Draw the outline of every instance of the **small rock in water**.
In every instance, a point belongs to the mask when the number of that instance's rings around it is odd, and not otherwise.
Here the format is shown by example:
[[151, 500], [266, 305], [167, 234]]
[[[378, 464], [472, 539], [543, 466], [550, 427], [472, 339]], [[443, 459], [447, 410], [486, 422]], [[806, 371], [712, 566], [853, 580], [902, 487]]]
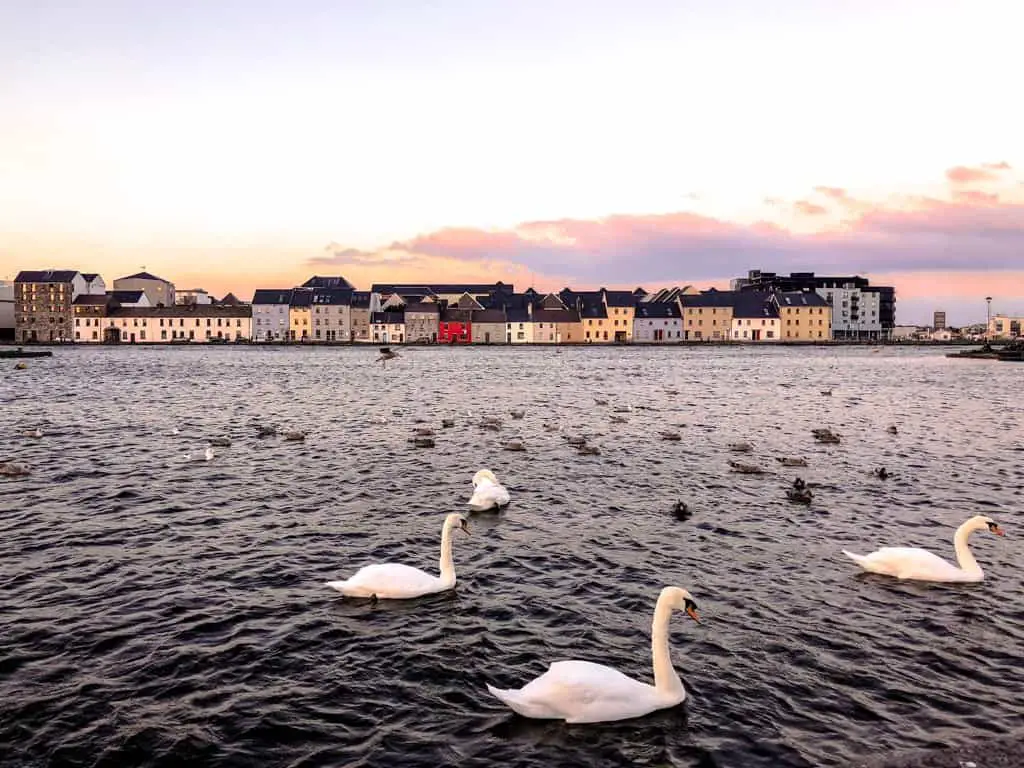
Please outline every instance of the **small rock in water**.
[[735, 472], [743, 474], [763, 474], [764, 470], [757, 466], [734, 461], [729, 461], [729, 465]]
[[891, 434], [896, 435], [894, 434], [898, 434], [898, 430], [896, 426], [892, 425], [888, 427], [887, 431]]
[[13, 462], [2, 462], [0, 465], [0, 476], [16, 477], [29, 475], [31, 472], [27, 465]]
[[442, 428], [451, 428], [455, 426], [455, 422], [454, 419], [442, 419]]
[[301, 431], [290, 431], [285, 433], [284, 438], [287, 441], [304, 441], [306, 437], [306, 433]]
[[513, 410], [509, 412], [513, 419], [522, 419], [525, 415], [525, 410]]
[[579, 455], [600, 455], [601, 452], [597, 446], [581, 445], [578, 450]]
[[522, 441], [517, 440], [513, 440], [506, 443], [503, 447], [504, 450], [511, 451], [526, 451], [525, 446]]
[[672, 441], [681, 441], [681, 435], [677, 432], [663, 431], [659, 433], [662, 439]]
[[427, 437], [432, 436], [435, 434], [434, 430], [428, 427], [419, 427], [414, 430], [415, 435], [423, 437]]
[[414, 437], [412, 441], [416, 448], [431, 448], [435, 447], [435, 443], [434, 438], [422, 436]]
[[272, 426], [261, 426], [263, 425], [257, 427], [258, 433], [258, 437], [268, 437], [277, 435], [277, 429]]
[[581, 447], [585, 445], [587, 441], [585, 437], [568, 437], [567, 442], [570, 446], [577, 447]]
[[753, 451], [753, 447], [750, 443], [742, 442], [737, 443], [730, 443], [728, 447], [730, 451], [737, 452], [747, 453]]
[[231, 447], [231, 440], [226, 437], [215, 437], [210, 440], [210, 445], [216, 447]]
[[808, 466], [807, 460], [802, 458], [776, 457], [777, 461], [784, 466], [789, 467], [804, 467]]

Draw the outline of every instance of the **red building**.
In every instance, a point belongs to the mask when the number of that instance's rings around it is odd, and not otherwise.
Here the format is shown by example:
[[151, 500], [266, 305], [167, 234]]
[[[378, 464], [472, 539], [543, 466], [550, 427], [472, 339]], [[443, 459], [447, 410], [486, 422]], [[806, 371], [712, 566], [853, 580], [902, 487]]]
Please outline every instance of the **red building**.
[[468, 344], [472, 342], [472, 329], [471, 310], [451, 309], [446, 308], [441, 314], [439, 322], [438, 343], [459, 344]]

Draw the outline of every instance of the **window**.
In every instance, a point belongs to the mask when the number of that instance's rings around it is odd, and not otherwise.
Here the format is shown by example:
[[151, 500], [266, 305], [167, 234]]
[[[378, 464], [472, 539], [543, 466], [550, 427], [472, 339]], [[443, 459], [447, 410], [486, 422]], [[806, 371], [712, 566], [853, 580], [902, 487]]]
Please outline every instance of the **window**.
[[75, 338], [76, 340], [80, 340], [80, 334], [77, 330], [75, 333]]
[[161, 340], [166, 340], [167, 338], [167, 334], [166, 330], [161, 330]]

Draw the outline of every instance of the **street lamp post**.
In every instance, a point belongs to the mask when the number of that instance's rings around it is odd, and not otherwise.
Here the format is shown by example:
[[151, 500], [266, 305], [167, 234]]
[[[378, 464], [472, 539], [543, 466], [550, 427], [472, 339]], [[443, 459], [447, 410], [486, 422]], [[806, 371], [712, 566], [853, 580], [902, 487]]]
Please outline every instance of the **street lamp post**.
[[991, 303], [993, 297], [989, 296], [985, 298], [987, 305], [987, 319], [985, 335], [986, 343], [990, 342], [991, 311]]

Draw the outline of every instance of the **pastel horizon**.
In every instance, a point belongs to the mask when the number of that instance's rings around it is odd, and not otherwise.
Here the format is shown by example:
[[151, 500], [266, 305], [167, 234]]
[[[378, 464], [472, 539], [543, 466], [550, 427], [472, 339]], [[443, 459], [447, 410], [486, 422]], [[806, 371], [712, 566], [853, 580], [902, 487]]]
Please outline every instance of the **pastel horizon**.
[[69, 8], [53, 2], [17, 2], [0, 10], [0, 68], [15, 75], [0, 83], [6, 118], [0, 126], [0, 279], [11, 279], [20, 269], [73, 268], [115, 278], [145, 268], [183, 287], [248, 298], [259, 287], [292, 287], [313, 274], [343, 274], [360, 288], [378, 282], [506, 280], [524, 288], [722, 287], [752, 269], [862, 275], [897, 288], [897, 323], [928, 324], [933, 310], [945, 310], [952, 325], [984, 321], [987, 295], [997, 311], [1024, 316], [1024, 156], [1017, 133], [1024, 107], [1012, 98], [1015, 40], [1006, 2], [866, 2], [842, 9], [793, 0], [768, 7], [739, 0], [714, 5], [647, 0], [628, 5], [566, 3], [349, 3], [260, 1], [241, 9], [88, 2]]

